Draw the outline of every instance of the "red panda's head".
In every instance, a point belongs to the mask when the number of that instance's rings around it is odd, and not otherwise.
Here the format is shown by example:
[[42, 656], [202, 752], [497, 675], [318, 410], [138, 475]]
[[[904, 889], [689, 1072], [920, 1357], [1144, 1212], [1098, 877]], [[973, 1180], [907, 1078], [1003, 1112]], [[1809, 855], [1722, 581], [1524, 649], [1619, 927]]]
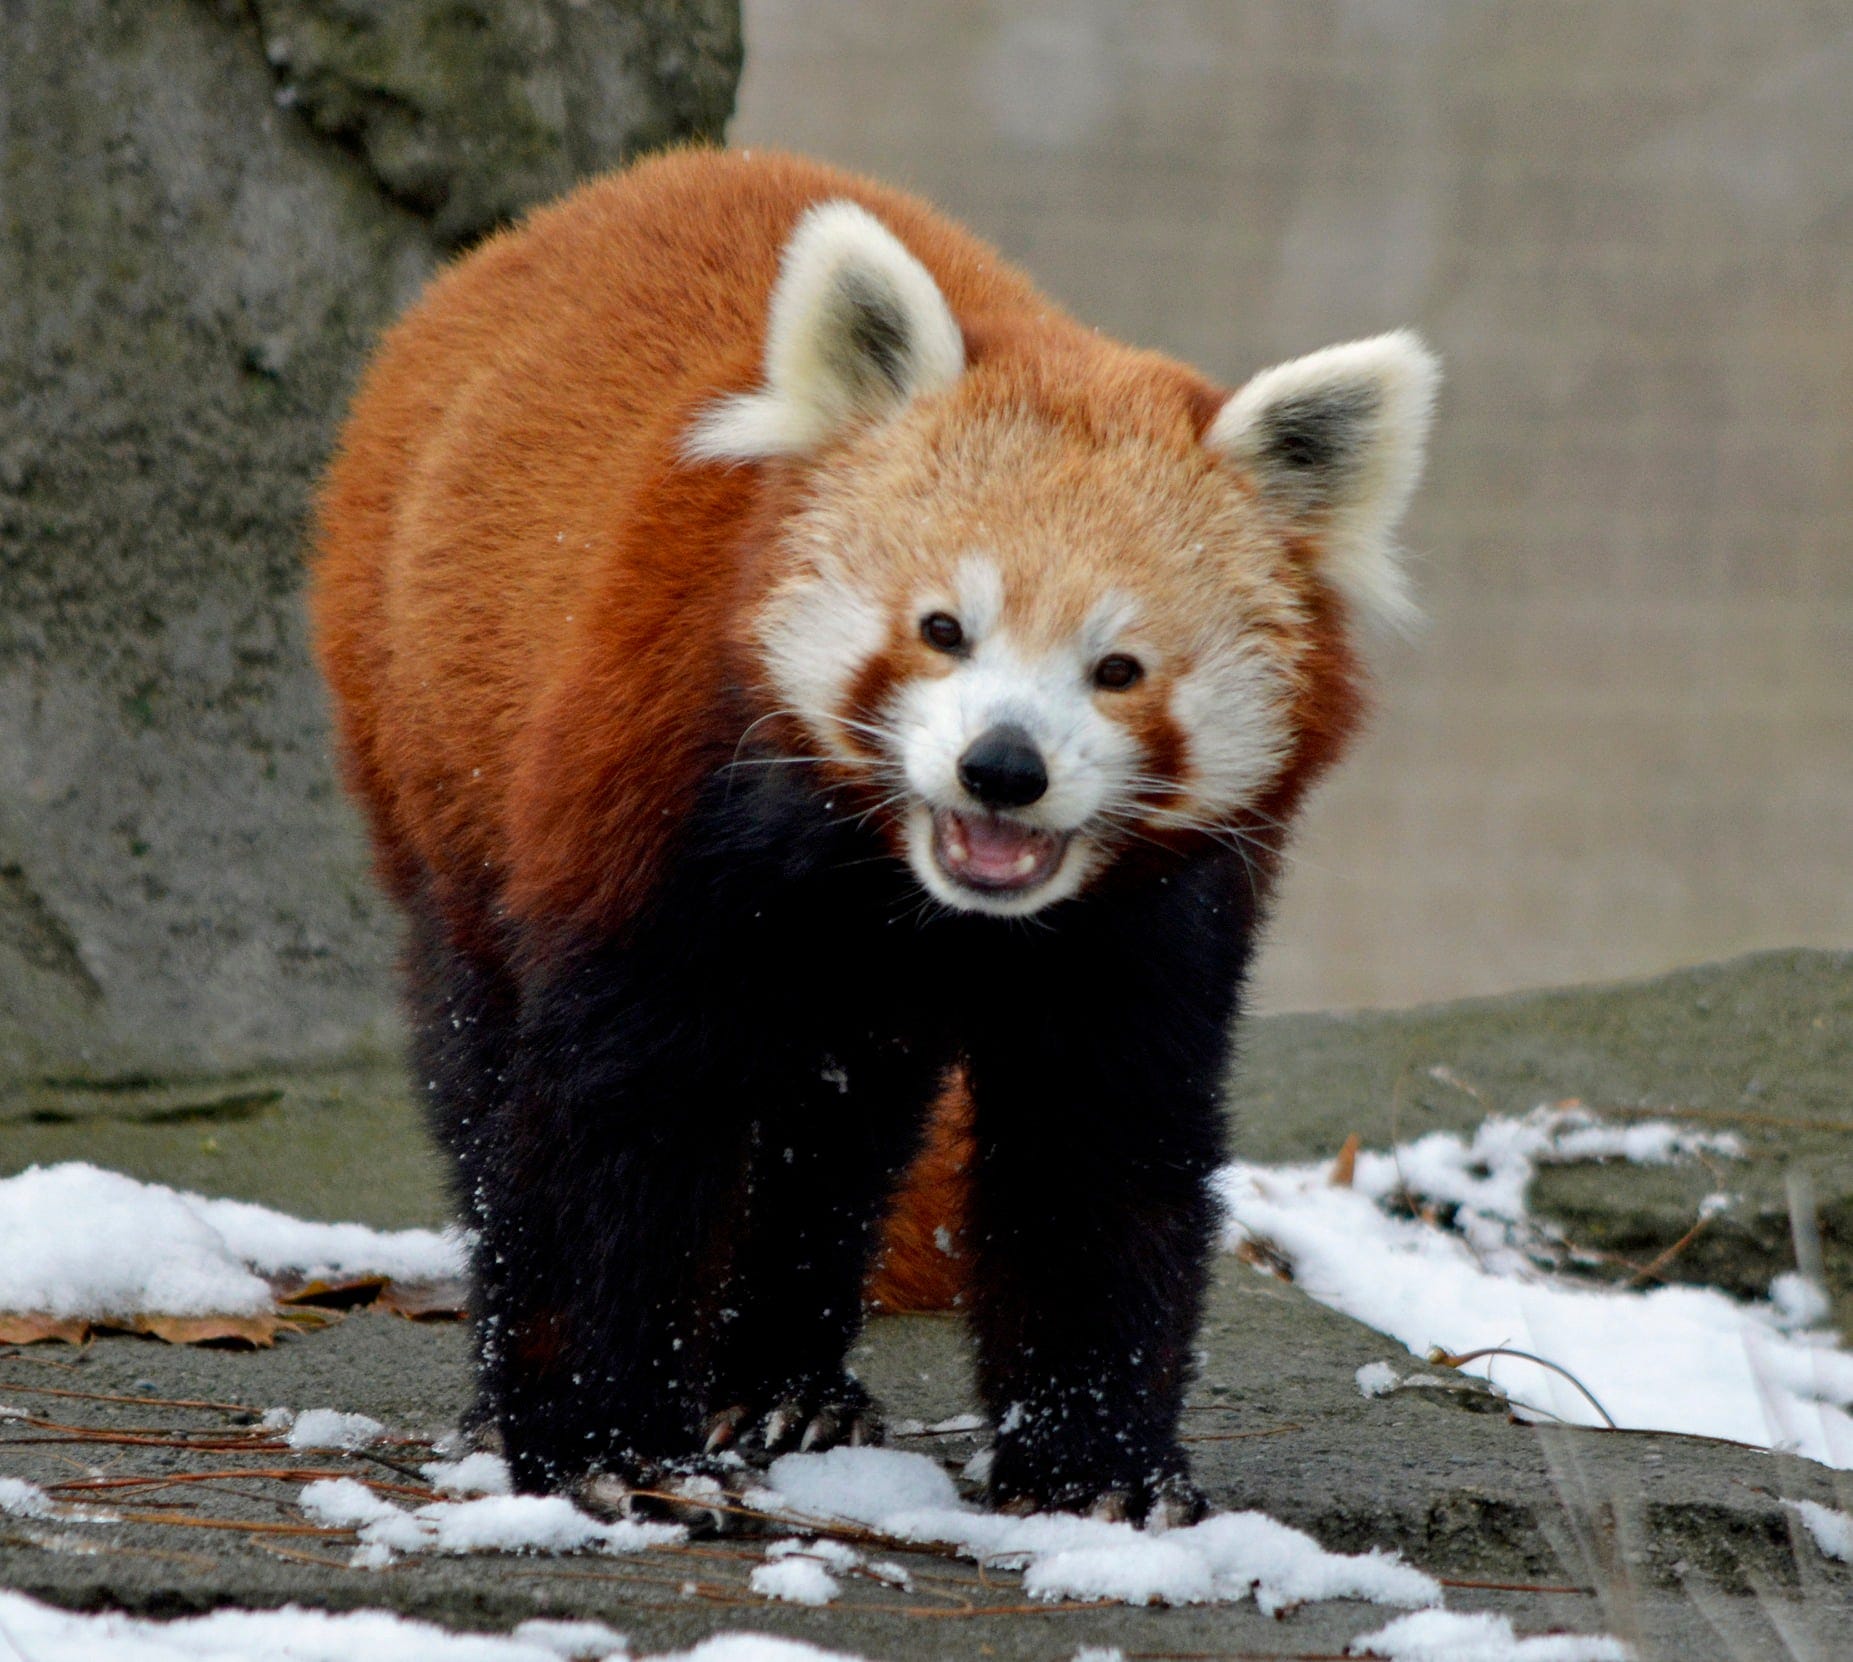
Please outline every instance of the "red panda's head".
[[962, 910], [1024, 916], [1077, 893], [1129, 851], [1256, 834], [1272, 847], [1274, 820], [1336, 752], [1352, 719], [1350, 619], [1403, 622], [1412, 610], [1391, 538], [1419, 471], [1436, 376], [1433, 358], [1403, 333], [1329, 349], [1264, 372], [1229, 397], [1173, 362], [1108, 343], [1055, 314], [957, 319], [934, 278], [883, 224], [853, 203], [813, 207], [789, 238], [770, 303], [763, 387], [711, 405], [686, 439], [693, 459], [788, 461], [800, 505], [781, 522], [751, 640], [769, 698], [803, 748], [845, 779], [935, 900]]

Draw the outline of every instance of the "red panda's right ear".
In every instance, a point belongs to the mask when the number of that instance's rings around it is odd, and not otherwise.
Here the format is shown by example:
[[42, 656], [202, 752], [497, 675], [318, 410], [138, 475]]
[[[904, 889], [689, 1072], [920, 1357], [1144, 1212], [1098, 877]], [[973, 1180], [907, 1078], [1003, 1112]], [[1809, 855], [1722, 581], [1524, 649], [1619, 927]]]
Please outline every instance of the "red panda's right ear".
[[785, 246], [769, 309], [762, 390], [728, 397], [709, 407], [692, 426], [682, 448], [691, 460], [745, 461], [810, 452], [851, 423], [890, 416], [915, 398], [954, 383], [964, 370], [963, 335], [935, 281], [916, 257], [873, 215], [848, 200], [815, 205], [802, 217]]

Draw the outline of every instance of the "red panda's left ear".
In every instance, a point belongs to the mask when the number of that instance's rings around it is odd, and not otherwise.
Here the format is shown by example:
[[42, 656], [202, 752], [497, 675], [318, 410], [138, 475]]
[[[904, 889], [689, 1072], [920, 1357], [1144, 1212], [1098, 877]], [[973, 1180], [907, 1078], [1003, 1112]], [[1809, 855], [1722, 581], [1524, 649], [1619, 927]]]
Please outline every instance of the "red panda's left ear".
[[1320, 553], [1320, 571], [1361, 614], [1378, 623], [1404, 626], [1417, 616], [1393, 536], [1420, 475], [1439, 374], [1439, 362], [1413, 333], [1399, 332], [1329, 348], [1261, 372], [1227, 400], [1206, 431], [1203, 443], [1239, 464], [1259, 489], [1311, 532]]
[[717, 401], [692, 425], [683, 449], [691, 459], [741, 461], [808, 453], [854, 422], [885, 418], [920, 396], [956, 382], [965, 367], [963, 333], [931, 274], [885, 225], [857, 204], [840, 200], [814, 206], [803, 215], [784, 247], [777, 281], [769, 298], [763, 388]]

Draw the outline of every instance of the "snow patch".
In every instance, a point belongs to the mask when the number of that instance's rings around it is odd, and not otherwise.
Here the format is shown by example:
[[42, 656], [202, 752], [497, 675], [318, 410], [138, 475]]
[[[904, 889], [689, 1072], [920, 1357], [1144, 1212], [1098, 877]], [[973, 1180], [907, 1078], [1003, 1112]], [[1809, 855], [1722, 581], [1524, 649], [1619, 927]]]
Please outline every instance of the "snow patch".
[[1563, 1634], [1519, 1638], [1506, 1616], [1489, 1613], [1456, 1613], [1432, 1609], [1399, 1618], [1377, 1632], [1352, 1640], [1346, 1654], [1384, 1658], [1389, 1662], [1631, 1662], [1634, 1652], [1619, 1640], [1605, 1636]]
[[44, 1518], [52, 1515], [52, 1503], [45, 1491], [36, 1484], [16, 1478], [0, 1477], [0, 1515], [29, 1518]]
[[1812, 1501], [1784, 1502], [1798, 1514], [1817, 1547], [1825, 1556], [1853, 1565], [1853, 1515]]
[[[220, 1611], [204, 1617], [164, 1622], [111, 1613], [86, 1615], [56, 1609], [12, 1592], [0, 1591], [0, 1631], [12, 1648], [36, 1662], [251, 1662], [255, 1658], [289, 1658], [291, 1662], [563, 1662], [629, 1662], [622, 1637], [597, 1622], [526, 1621], [510, 1635], [457, 1633], [387, 1611], [326, 1612], [293, 1606], [271, 1611]], [[753, 1634], [720, 1635], [658, 1662], [857, 1662], [856, 1658], [801, 1642]]]
[[[1531, 1173], [1543, 1162], [1610, 1157], [1657, 1163], [1696, 1153], [1733, 1155], [1737, 1140], [1656, 1123], [1609, 1128], [1579, 1110], [1553, 1109], [1518, 1119], [1489, 1118], [1469, 1139], [1435, 1132], [1387, 1153], [1361, 1152], [1350, 1188], [1331, 1186], [1326, 1164], [1273, 1168], [1234, 1162], [1218, 1174], [1230, 1248], [1263, 1241], [1288, 1261], [1295, 1283], [1313, 1298], [1396, 1339], [1421, 1356], [1436, 1347], [1454, 1355], [1492, 1345], [1528, 1350], [1575, 1374], [1621, 1426], [1718, 1437], [1800, 1453], [1832, 1466], [1853, 1469], [1853, 1360], [1826, 1330], [1795, 1331], [1793, 1320], [1771, 1305], [1738, 1303], [1713, 1289], [1673, 1286], [1638, 1292], [1565, 1283], [1539, 1264], [1554, 1243], [1525, 1213]], [[1465, 1365], [1467, 1371], [1496, 1380], [1515, 1405], [1583, 1425], [1602, 1424], [1596, 1409], [1561, 1375], [1516, 1358], [1488, 1356]], [[1386, 1211], [1386, 1201], [1452, 1206], [1452, 1228]]]
[[491, 1452], [479, 1451], [455, 1461], [435, 1461], [420, 1466], [421, 1473], [440, 1495], [453, 1498], [508, 1495], [513, 1492], [512, 1479], [505, 1458]]
[[357, 1530], [361, 1545], [353, 1561], [358, 1568], [384, 1568], [399, 1555], [429, 1552], [459, 1555], [480, 1552], [634, 1552], [683, 1540], [686, 1534], [679, 1526], [622, 1520], [607, 1522], [594, 1518], [561, 1496], [493, 1495], [463, 1501], [437, 1501], [407, 1511], [353, 1479], [341, 1478], [312, 1482], [301, 1491], [300, 1504], [314, 1522]]
[[774, 1560], [756, 1567], [750, 1574], [750, 1589], [766, 1597], [811, 1606], [821, 1606], [830, 1603], [841, 1591], [840, 1583], [814, 1558], [793, 1556]]
[[603, 1623], [589, 1620], [530, 1619], [517, 1625], [512, 1635], [516, 1641], [536, 1645], [567, 1662], [602, 1662], [606, 1658], [626, 1656], [627, 1638]]
[[275, 1300], [263, 1277], [291, 1274], [337, 1279], [373, 1273], [401, 1280], [443, 1279], [463, 1273], [463, 1237], [426, 1230], [378, 1231], [360, 1225], [305, 1222], [246, 1202], [208, 1199], [76, 1161], [47, 1167], [34, 1166], [0, 1181], [0, 1310], [41, 1314], [60, 1319], [122, 1320], [140, 1315], [247, 1316], [270, 1310]]
[[1378, 1361], [1359, 1367], [1354, 1376], [1359, 1392], [1366, 1398], [1380, 1397], [1394, 1390], [1398, 1383], [1398, 1376], [1390, 1363]]
[[284, 1440], [293, 1449], [332, 1449], [352, 1451], [369, 1446], [385, 1436], [387, 1430], [382, 1423], [364, 1414], [343, 1412], [330, 1409], [314, 1409], [294, 1417]]
[[920, 1455], [870, 1448], [839, 1448], [825, 1453], [782, 1456], [767, 1472], [768, 1489], [750, 1494], [749, 1502], [797, 1521], [834, 1519], [864, 1524], [898, 1539], [949, 1545], [985, 1563], [1024, 1569], [1026, 1593], [1041, 1599], [1114, 1599], [1133, 1604], [1190, 1604], [1255, 1598], [1262, 1610], [1273, 1611], [1307, 1599], [1356, 1598], [1404, 1608], [1439, 1603], [1440, 1585], [1393, 1554], [1342, 1555], [1327, 1552], [1309, 1536], [1257, 1513], [1225, 1515], [1157, 1535], [1129, 1525], [1064, 1514], [1011, 1517], [977, 1510], [960, 1501], [950, 1477], [933, 1461]]

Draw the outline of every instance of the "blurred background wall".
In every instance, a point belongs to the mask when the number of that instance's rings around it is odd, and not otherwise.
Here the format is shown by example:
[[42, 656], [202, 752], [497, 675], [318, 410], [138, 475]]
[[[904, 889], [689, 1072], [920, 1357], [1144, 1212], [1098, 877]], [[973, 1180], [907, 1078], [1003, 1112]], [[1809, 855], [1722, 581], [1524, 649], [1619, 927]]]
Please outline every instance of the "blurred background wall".
[[1406, 532], [1432, 622], [1418, 641], [1382, 654], [1380, 720], [1311, 809], [1257, 989], [1264, 1008], [1396, 1002], [1625, 974], [1777, 944], [1853, 945], [1853, 12], [1840, 0], [1293, 0], [972, 0], [909, 6], [850, 0], [745, 0], [746, 65], [732, 142], [799, 148], [918, 187], [972, 224], [1093, 324], [1195, 361], [1227, 381], [1325, 343], [1412, 322], [1442, 351], [1449, 371], [1430, 476]]

